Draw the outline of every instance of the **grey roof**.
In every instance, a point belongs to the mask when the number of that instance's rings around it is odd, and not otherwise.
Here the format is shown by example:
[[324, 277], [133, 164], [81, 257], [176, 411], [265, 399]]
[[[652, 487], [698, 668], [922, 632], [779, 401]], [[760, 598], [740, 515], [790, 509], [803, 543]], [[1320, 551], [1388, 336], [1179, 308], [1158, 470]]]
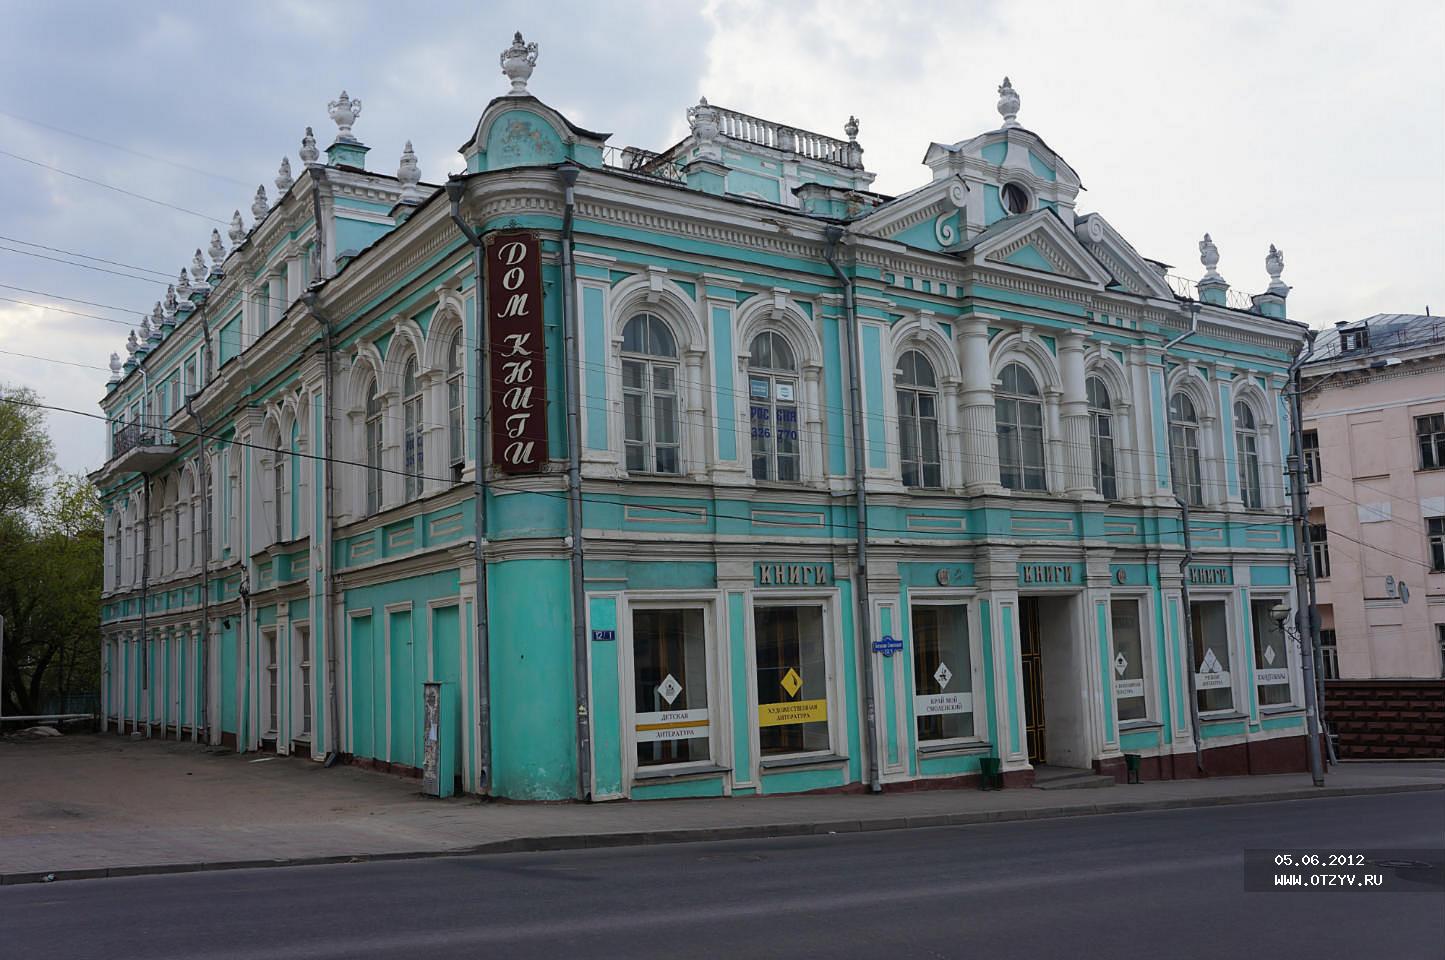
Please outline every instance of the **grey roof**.
[[[1414, 314], [1377, 314], [1359, 321], [1341, 323], [1318, 334], [1312, 356], [1306, 365], [1331, 361], [1344, 357], [1367, 357], [1438, 342], [1445, 349], [1445, 317]], [[1362, 329], [1368, 329], [1364, 347], [1348, 351], [1342, 350], [1341, 334]]]

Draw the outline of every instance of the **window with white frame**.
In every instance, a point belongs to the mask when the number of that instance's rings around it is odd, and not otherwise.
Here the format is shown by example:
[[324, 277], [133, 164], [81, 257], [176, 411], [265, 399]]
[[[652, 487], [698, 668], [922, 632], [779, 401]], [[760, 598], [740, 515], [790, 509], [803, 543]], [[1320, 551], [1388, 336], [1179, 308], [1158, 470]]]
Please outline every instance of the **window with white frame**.
[[1445, 572], [1445, 516], [1426, 518], [1430, 571], [1436, 573]]
[[1261, 506], [1261, 490], [1258, 435], [1258, 428], [1252, 407], [1244, 401], [1236, 401], [1233, 407], [1238, 479], [1243, 506], [1258, 510]]
[[1338, 642], [1335, 629], [1320, 629], [1320, 639], [1322, 680], [1335, 680], [1339, 678]]
[[284, 516], [283, 510], [285, 491], [285, 455], [279, 448], [273, 451], [272, 471], [273, 531], [273, 542], [281, 542], [285, 539]]
[[1291, 704], [1292, 698], [1288, 665], [1288, 643], [1281, 623], [1273, 618], [1271, 611], [1280, 601], [1276, 599], [1251, 599], [1250, 611], [1255, 653], [1255, 680], [1259, 704], [1264, 707]]
[[299, 693], [296, 729], [298, 738], [307, 739], [311, 738], [313, 719], [312, 692], [312, 656], [309, 624], [300, 623], [293, 626], [294, 645], [296, 664], [295, 688]]
[[1196, 601], [1191, 603], [1191, 622], [1198, 703], [1200, 713], [1230, 712], [1234, 706], [1226, 602], [1222, 601]]
[[1148, 715], [1144, 650], [1142, 639], [1140, 601], [1132, 598], [1111, 599], [1111, 629], [1114, 653], [1110, 666], [1118, 721], [1123, 722], [1148, 719]]
[[1322, 474], [1322, 464], [1318, 432], [1313, 430], [1303, 432], [1302, 437], [1305, 467], [1308, 484], [1317, 484], [1321, 482]]
[[624, 437], [626, 470], [637, 473], [680, 474], [681, 468], [677, 346], [672, 332], [663, 319], [651, 313], [639, 313], [631, 318], [624, 327], [622, 349], [622, 386], [624, 406]]
[[273, 738], [277, 736], [279, 728], [279, 641], [278, 634], [274, 629], [262, 633], [265, 684], [263, 691], [264, 702], [262, 708], [267, 724], [265, 731], [266, 735]]
[[1328, 579], [1331, 574], [1331, 566], [1328, 542], [1328, 533], [1327, 526], [1324, 522], [1308, 524], [1308, 532], [1311, 548], [1313, 568], [1316, 579]]
[[831, 747], [829, 712], [830, 664], [821, 605], [779, 605], [759, 605], [754, 608], [755, 676], [758, 707], [759, 746], [762, 757], [826, 751]]
[[1194, 404], [1187, 394], [1180, 392], [1174, 394], [1170, 401], [1170, 452], [1171, 476], [1175, 492], [1192, 506], [1203, 506], [1203, 489], [1200, 459], [1199, 434], [1199, 421]]
[[665, 608], [635, 607], [632, 612], [634, 736], [638, 768], [710, 760], [711, 720], [709, 710], [706, 621], [702, 606]]
[[920, 743], [973, 738], [976, 734], [973, 694], [973, 659], [970, 643], [966, 603], [916, 603], [911, 606], [911, 628], [913, 648], [914, 710], [917, 738]]
[[366, 511], [369, 516], [380, 511], [382, 498], [383, 406], [378, 393], [378, 384], [374, 379], [369, 382], [366, 391], [364, 439], [366, 470]]
[[417, 375], [416, 359], [408, 359], [403, 370], [402, 385], [404, 430], [403, 445], [404, 496], [407, 501], [415, 500], [422, 494], [424, 470], [424, 437], [423, 398]]
[[1434, 414], [1415, 418], [1416, 435], [1419, 452], [1419, 469], [1428, 470], [1445, 468], [1445, 414]]
[[797, 366], [792, 348], [782, 336], [772, 331], [765, 331], [753, 339], [750, 352], [748, 372], [753, 479], [792, 482], [800, 479], [799, 411]]
[[898, 365], [895, 382], [898, 413], [901, 473], [904, 486], [916, 488], [938, 488], [942, 486], [938, 413], [939, 398], [935, 373], [932, 365], [920, 351], [912, 350], [903, 353]]
[[1107, 386], [1102, 377], [1089, 377], [1086, 383], [1086, 391], [1090, 422], [1090, 436], [1093, 482], [1095, 491], [1109, 501], [1118, 497], [1115, 464], [1114, 435], [1114, 423], [1111, 399]]
[[1033, 375], [1021, 363], [1011, 362], [1003, 368], [995, 398], [995, 408], [1001, 484], [1010, 490], [1025, 491], [1043, 491], [1047, 489], [1044, 450], [1043, 407], [1040, 390]]
[[447, 362], [448, 436], [449, 461], [454, 465], [464, 462], [466, 451], [464, 420], [463, 331], [459, 328], [454, 334], [448, 349]]

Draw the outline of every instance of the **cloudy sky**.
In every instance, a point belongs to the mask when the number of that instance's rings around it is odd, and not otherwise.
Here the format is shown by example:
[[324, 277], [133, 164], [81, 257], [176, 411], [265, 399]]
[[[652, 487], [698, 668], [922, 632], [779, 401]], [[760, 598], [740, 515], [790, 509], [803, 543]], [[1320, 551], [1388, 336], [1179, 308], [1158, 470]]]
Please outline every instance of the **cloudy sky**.
[[[325, 107], [343, 87], [365, 104], [355, 134], [372, 147], [371, 168], [393, 172], [404, 140], [412, 139], [429, 182], [462, 168], [457, 153], [487, 101], [507, 89], [496, 59], [516, 28], [542, 47], [531, 90], [584, 128], [613, 131], [613, 144], [661, 148], [682, 133], [685, 107], [704, 94], [717, 104], [836, 136], [850, 113], [860, 117], [865, 158], [880, 192], [899, 193], [925, 181], [921, 158], [930, 141], [955, 142], [998, 125], [996, 86], [1007, 73], [1022, 96], [1021, 123], [1045, 137], [1085, 181], [1079, 209], [1101, 211], [1141, 252], [1198, 278], [1197, 240], [1207, 229], [1221, 249], [1220, 273], [1247, 293], [1265, 288], [1263, 258], [1270, 242], [1286, 251], [1291, 315], [1318, 327], [1379, 312], [1445, 311], [1445, 67], [1445, 4], [1408, 2], [1088, 3], [734, 0], [611, 3], [461, 2], [417, 4], [347, 2], [78, 4], [6, 3], [0, 26], [0, 383], [33, 387], [51, 404], [97, 412], [109, 355], [197, 247], [239, 207], [247, 218], [257, 183], [271, 184], [282, 154], [294, 157], [305, 125], [313, 125], [323, 148], [335, 131]], [[100, 422], [55, 412], [49, 419], [63, 469], [94, 469], [104, 454]], [[36, 165], [43, 164], [184, 208], [184, 213]]]

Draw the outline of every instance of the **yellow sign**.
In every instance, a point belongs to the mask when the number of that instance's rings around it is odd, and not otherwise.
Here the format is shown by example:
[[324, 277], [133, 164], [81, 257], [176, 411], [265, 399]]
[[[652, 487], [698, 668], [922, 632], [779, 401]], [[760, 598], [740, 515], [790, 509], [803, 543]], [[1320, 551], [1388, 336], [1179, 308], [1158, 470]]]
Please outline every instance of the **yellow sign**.
[[759, 727], [765, 727], [827, 721], [827, 703], [825, 699], [765, 704], [759, 705]]
[[789, 669], [782, 679], [781, 684], [790, 697], [797, 695], [802, 685], [802, 680], [797, 671], [793, 667]]

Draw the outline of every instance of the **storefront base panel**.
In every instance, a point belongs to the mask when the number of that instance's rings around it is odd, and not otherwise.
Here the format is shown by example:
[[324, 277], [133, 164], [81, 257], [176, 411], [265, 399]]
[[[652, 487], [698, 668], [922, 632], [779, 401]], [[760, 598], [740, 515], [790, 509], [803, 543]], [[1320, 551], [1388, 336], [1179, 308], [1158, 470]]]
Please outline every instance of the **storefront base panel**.
[[[1204, 773], [1197, 770], [1195, 754], [1191, 751], [1140, 757], [1140, 780], [1166, 780], [1308, 772], [1307, 737], [1301, 736], [1263, 739], [1205, 749], [1203, 753]], [[1127, 782], [1127, 764], [1123, 756], [1094, 761], [1094, 768], [1097, 773], [1113, 777], [1118, 784]]]
[[421, 779], [423, 772], [420, 768], [400, 763], [393, 763], [373, 758], [349, 755], [344, 759], [349, 765], [369, 770], [396, 775], [402, 777], [414, 779]]
[[723, 781], [719, 776], [708, 779], [688, 780], [633, 785], [632, 799], [641, 800], [691, 798], [714, 798], [724, 796]]

